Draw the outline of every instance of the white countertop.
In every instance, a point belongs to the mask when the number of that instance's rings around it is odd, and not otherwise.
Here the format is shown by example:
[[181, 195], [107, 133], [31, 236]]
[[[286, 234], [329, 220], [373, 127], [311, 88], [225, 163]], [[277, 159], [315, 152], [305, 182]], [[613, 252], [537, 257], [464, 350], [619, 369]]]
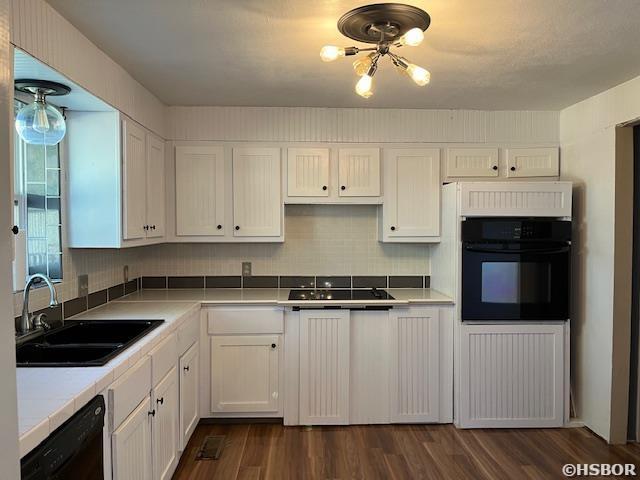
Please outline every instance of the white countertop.
[[331, 300], [319, 301], [292, 301], [288, 300], [290, 289], [269, 289], [265, 288], [247, 289], [218, 289], [174, 289], [142, 290], [116, 300], [116, 303], [140, 302], [177, 301], [197, 301], [205, 305], [222, 305], [245, 304], [266, 305], [299, 306], [305, 305], [314, 306], [367, 305], [396, 306], [412, 304], [453, 304], [453, 299], [433, 289], [393, 289], [385, 289], [395, 300], [355, 300], [335, 301]]
[[17, 368], [17, 389], [20, 454], [22, 457], [40, 443], [53, 431], [127, 370], [163, 338], [178, 327], [180, 322], [191, 309], [199, 308], [199, 301], [185, 302], [135, 303], [109, 303], [74, 317], [74, 319], [162, 319], [166, 321], [102, 367], [44, 368]]
[[[169, 333], [175, 330], [190, 311], [204, 305], [231, 305], [235, 304], [296, 306], [305, 305], [313, 306], [366, 305], [373, 302], [356, 300], [344, 301], [288, 301], [289, 289], [174, 289], [170, 290], [142, 290], [76, 316], [74, 320], [87, 319], [100, 320], [163, 319], [165, 322], [105, 365], [100, 367], [48, 368], [17, 368], [18, 413], [19, 419], [20, 451], [22, 457], [42, 441], [53, 431], [127, 370]], [[374, 301], [375, 305], [398, 306], [412, 304], [453, 304], [453, 299], [431, 289], [386, 289], [395, 300]]]

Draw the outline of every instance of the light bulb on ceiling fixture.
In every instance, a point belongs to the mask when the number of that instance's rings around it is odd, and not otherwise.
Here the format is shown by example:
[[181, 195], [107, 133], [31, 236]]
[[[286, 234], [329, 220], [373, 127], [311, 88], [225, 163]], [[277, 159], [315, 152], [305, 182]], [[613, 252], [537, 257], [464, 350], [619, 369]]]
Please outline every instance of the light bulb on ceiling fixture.
[[367, 74], [361, 76], [360, 80], [357, 83], [355, 89], [356, 93], [364, 98], [368, 98], [373, 95], [372, 86], [372, 77]]
[[321, 48], [320, 55], [322, 61], [327, 62], [333, 61], [340, 57], [345, 56], [345, 48], [334, 46], [328, 45]]
[[399, 44], [407, 46], [417, 46], [421, 44], [424, 39], [424, 33], [422, 29], [417, 27], [409, 30], [399, 39]]
[[355, 89], [356, 93], [364, 98], [370, 98], [373, 94], [372, 85], [373, 87], [373, 76], [377, 69], [377, 62], [374, 61], [365, 74], [361, 76], [360, 80], [356, 83]]
[[376, 54], [377, 53], [373, 52], [368, 55], [362, 58], [357, 59], [353, 63], [353, 67], [355, 71], [356, 75], [361, 76], [365, 75], [370, 68], [373, 63], [373, 60]]
[[29, 144], [54, 146], [58, 144], [64, 137], [66, 133], [66, 126], [63, 114], [55, 107], [46, 102], [46, 95], [65, 95], [71, 90], [67, 87], [56, 83], [39, 80], [16, 80], [16, 89], [24, 93], [29, 93], [35, 95], [35, 101], [19, 110], [15, 120], [15, 127], [22, 140]]
[[423, 68], [414, 64], [409, 64], [406, 70], [409, 75], [414, 82], [419, 86], [423, 86], [427, 85], [430, 81], [430, 72]]

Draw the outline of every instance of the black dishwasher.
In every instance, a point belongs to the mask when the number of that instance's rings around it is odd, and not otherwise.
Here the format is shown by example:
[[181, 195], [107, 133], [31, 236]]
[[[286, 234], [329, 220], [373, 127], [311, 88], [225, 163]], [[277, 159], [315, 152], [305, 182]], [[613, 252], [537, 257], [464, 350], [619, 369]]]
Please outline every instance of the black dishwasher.
[[103, 451], [103, 432], [105, 405], [103, 397], [99, 395], [94, 398], [84, 407], [51, 434], [39, 445], [21, 460], [21, 480], [44, 480], [52, 479], [59, 480], [72, 479], [95, 480], [104, 480]]

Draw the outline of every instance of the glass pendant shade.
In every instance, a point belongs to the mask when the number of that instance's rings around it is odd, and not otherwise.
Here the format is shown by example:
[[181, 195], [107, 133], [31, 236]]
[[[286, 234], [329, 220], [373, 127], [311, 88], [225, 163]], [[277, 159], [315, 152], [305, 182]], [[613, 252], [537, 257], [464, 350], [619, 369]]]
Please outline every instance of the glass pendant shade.
[[63, 139], [66, 133], [66, 125], [65, 120], [61, 112], [53, 106], [46, 103], [43, 97], [38, 97], [35, 102], [25, 106], [18, 112], [15, 122], [16, 129], [20, 137], [28, 144], [43, 145], [56, 145]]

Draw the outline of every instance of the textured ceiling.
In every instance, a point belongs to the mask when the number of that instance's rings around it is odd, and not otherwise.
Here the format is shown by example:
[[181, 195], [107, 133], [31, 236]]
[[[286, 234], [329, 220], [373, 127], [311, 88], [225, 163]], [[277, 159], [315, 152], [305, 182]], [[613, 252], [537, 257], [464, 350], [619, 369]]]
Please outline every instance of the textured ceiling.
[[640, 0], [422, 0], [410, 2], [431, 14], [432, 22], [421, 47], [403, 47], [403, 55], [432, 72], [432, 84], [422, 88], [396, 73], [386, 60], [376, 74], [375, 95], [366, 101], [352, 92], [356, 80], [351, 67], [351, 57], [325, 65], [317, 55], [322, 44], [353, 45], [337, 31], [336, 21], [343, 12], [367, 2], [327, 0], [47, 0], [57, 10], [168, 105], [322, 106], [333, 107], [455, 108], [498, 110], [503, 109], [560, 109], [640, 74]]

